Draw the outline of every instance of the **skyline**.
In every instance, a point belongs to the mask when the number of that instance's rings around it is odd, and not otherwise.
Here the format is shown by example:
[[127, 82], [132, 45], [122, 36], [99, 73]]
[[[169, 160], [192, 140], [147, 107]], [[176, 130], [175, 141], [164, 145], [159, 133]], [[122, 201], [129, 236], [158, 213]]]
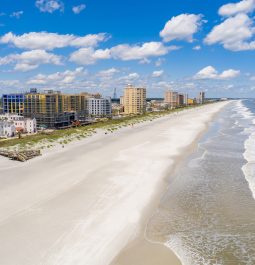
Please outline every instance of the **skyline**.
[[230, 1], [222, 1], [212, 4], [207, 1], [198, 1], [194, 3], [186, 0], [181, 3], [175, 0], [169, 3], [159, 0], [156, 4], [143, 1], [137, 3], [133, 0], [123, 3], [116, 3], [112, 0], [105, 3], [90, 0], [84, 1], [74, 1], [71, 6], [67, 1], [53, 0], [49, 1], [45, 0], [14, 1], [10, 7], [9, 1], [3, 0], [0, 10], [0, 86], [3, 93], [26, 91], [31, 87], [55, 89], [65, 92], [78, 92], [83, 91], [98, 92], [111, 97], [116, 86], [119, 97], [122, 93], [124, 86], [129, 83], [147, 88], [149, 97], [161, 97], [165, 90], [171, 88], [178, 91], [183, 91], [193, 96], [197, 95], [198, 91], [203, 90], [207, 93], [208, 97], [254, 97], [255, 83], [255, 73], [253, 67], [255, 44], [254, 37], [255, 33], [254, 20], [255, 0], [234, 1], [229, 5]]

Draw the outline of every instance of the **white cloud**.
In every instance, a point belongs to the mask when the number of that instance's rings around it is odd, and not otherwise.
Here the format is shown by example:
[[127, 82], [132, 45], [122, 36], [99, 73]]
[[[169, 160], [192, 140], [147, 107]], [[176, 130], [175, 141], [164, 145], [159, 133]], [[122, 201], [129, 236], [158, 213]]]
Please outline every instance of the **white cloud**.
[[162, 70], [158, 70], [160, 71], [155, 71], [152, 73], [152, 77], [154, 78], [158, 78], [162, 76], [164, 73], [164, 71]]
[[18, 12], [14, 12], [9, 16], [12, 17], [19, 19], [24, 13], [23, 11], [22, 11], [16, 11]]
[[160, 33], [160, 35], [163, 39], [165, 42], [169, 42], [173, 40], [185, 40], [191, 42], [193, 41], [193, 36], [199, 29], [202, 23], [202, 17], [201, 15], [189, 14], [181, 14], [181, 15], [174, 17], [171, 18], [166, 24], [164, 28]]
[[21, 84], [19, 80], [0, 80], [0, 85], [6, 88], [10, 88], [14, 87], [19, 88], [21, 87]]
[[140, 60], [140, 61], [148, 59], [148, 57], [154, 57], [166, 55], [169, 51], [179, 49], [175, 46], [168, 47], [164, 46], [161, 42], [149, 42], [141, 45], [141, 46], [137, 45], [131, 46], [127, 44], [118, 45], [111, 48], [102, 50], [102, 49], [95, 50], [94, 48], [82, 48], [74, 52], [70, 56], [70, 61], [79, 64], [84, 65], [95, 64], [98, 60], [113, 59], [126, 61], [133, 60]]
[[165, 55], [169, 53], [169, 51], [178, 49], [178, 47], [174, 46], [168, 47], [164, 46], [161, 42], [148, 42], [141, 45], [142, 46], [136, 45], [132, 46], [128, 44], [124, 44], [116, 46], [112, 48], [111, 49], [111, 54], [114, 59], [119, 59], [124, 61], [135, 60], [142, 60], [147, 59], [150, 57], [156, 57]]
[[243, 0], [237, 3], [230, 3], [222, 6], [219, 10], [219, 14], [222, 16], [230, 16], [235, 15], [239, 13], [249, 13], [253, 11], [254, 11], [255, 7], [255, 0]]
[[140, 77], [140, 75], [138, 73], [134, 72], [135, 73], [131, 73], [125, 76], [120, 77], [118, 80], [118, 81], [122, 82], [119, 84], [125, 84], [125, 85], [129, 83], [131, 83], [139, 79]]
[[22, 35], [16, 35], [10, 32], [0, 37], [0, 43], [7, 44], [11, 44], [18, 48], [25, 49], [37, 49], [52, 50], [56, 48], [62, 48], [70, 46], [75, 47], [85, 47], [96, 46], [100, 42], [105, 41], [110, 37], [103, 33], [95, 34], [91, 34], [83, 36], [78, 36], [71, 34], [67, 34], [63, 35], [55, 33], [41, 32], [34, 32], [26, 33]]
[[64, 11], [64, 3], [62, 1], [58, 0], [36, 0], [35, 4], [38, 9], [42, 12], [53, 13], [53, 12], [58, 10], [62, 12]]
[[193, 50], [197, 50], [195, 51], [201, 50], [201, 46], [200, 45], [196, 45], [198, 46], [193, 47]]
[[240, 75], [240, 71], [231, 69], [223, 71], [222, 73], [218, 73], [218, 72], [215, 68], [211, 66], [207, 66], [198, 72], [194, 77], [194, 79], [200, 80], [207, 79], [224, 80], [232, 79], [237, 77]]
[[73, 13], [76, 14], [80, 14], [84, 9], [85, 11], [86, 5], [84, 4], [80, 4], [82, 5], [74, 6], [72, 9]]
[[253, 21], [245, 14], [239, 14], [234, 17], [230, 17], [220, 24], [214, 27], [210, 33], [206, 36], [205, 43], [209, 45], [216, 44], [218, 43], [223, 45], [225, 49], [231, 50], [232, 51], [255, 50], [255, 42], [252, 38], [255, 32], [255, 28], [253, 26]]
[[86, 69], [85, 71], [83, 67], [78, 67], [80, 68], [77, 68], [73, 71], [67, 70], [63, 72], [57, 72], [49, 75], [39, 74], [27, 81], [27, 84], [32, 85], [44, 85], [55, 86], [53, 85], [59, 86], [64, 85], [71, 84], [75, 82], [77, 78], [86, 76], [87, 74]]
[[131, 73], [128, 75], [128, 79], [133, 80], [140, 78], [140, 75], [137, 73]]
[[240, 71], [238, 70], [228, 69], [230, 70], [226, 70], [222, 72], [219, 76], [220, 79], [230, 79], [238, 77], [240, 75]]
[[104, 78], [105, 77], [112, 77], [114, 74], [119, 73], [119, 70], [115, 68], [109, 68], [111, 69], [104, 70], [99, 72], [98, 74], [99, 76]]
[[58, 56], [52, 53], [49, 53], [43, 50], [33, 50], [31, 51], [27, 51], [20, 54], [11, 54], [4, 57], [0, 57], [0, 65], [15, 64], [14, 70], [21, 71], [25, 72], [38, 68], [41, 64], [48, 64], [61, 65], [61, 56]]
[[94, 64], [99, 60], [110, 59], [111, 57], [110, 50], [108, 49], [103, 50], [101, 49], [96, 50], [90, 47], [91, 48], [82, 48], [76, 51], [71, 54], [69, 60], [72, 62], [82, 65], [89, 65]]

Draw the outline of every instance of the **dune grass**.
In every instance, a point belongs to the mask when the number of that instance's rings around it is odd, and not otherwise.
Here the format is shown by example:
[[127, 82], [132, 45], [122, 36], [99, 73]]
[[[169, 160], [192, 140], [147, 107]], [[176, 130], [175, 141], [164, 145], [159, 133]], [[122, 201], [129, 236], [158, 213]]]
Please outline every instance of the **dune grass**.
[[105, 121], [101, 121], [90, 125], [80, 127], [72, 128], [61, 130], [56, 130], [48, 134], [41, 132], [35, 135], [23, 136], [19, 139], [15, 138], [0, 140], [0, 148], [3, 149], [15, 148], [22, 149], [30, 149], [36, 147], [40, 149], [50, 148], [57, 144], [65, 145], [75, 140], [80, 140], [90, 136], [96, 133], [98, 129], [104, 129], [106, 134], [111, 133], [123, 127], [129, 126], [147, 121], [151, 121], [157, 118], [187, 109], [196, 107], [192, 106], [190, 107], [178, 108], [178, 109], [162, 111], [163, 112], [151, 112], [140, 115], [136, 115], [120, 118], [122, 119], [110, 119]]

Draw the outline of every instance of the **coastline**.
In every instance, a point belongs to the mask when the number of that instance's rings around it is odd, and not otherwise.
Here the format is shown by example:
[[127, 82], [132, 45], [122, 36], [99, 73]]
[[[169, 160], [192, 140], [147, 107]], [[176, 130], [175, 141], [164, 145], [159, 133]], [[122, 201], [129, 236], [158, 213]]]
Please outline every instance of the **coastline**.
[[[86, 258], [90, 264], [109, 264], [119, 252], [121, 252], [113, 264], [123, 265], [128, 264], [140, 265], [153, 260], [143, 255], [137, 260], [130, 261], [130, 257], [135, 258], [135, 249], [138, 256], [149, 251], [154, 257], [156, 253], [160, 253], [161, 260], [169, 261], [171, 255], [171, 264], [181, 264], [177, 259], [167, 248], [157, 244], [151, 244], [143, 239], [144, 224], [155, 209], [162, 195], [162, 191], [170, 184], [166, 180], [166, 173], [173, 169], [178, 163], [178, 159], [191, 148], [199, 137], [206, 129], [213, 116], [227, 103], [216, 103], [220, 105], [203, 106], [208, 113], [202, 113], [200, 119], [193, 117], [194, 121], [200, 122], [193, 132], [189, 123], [190, 135], [183, 131], [177, 138], [176, 131], [169, 130], [168, 118], [182, 129], [187, 124], [180, 124], [182, 119], [187, 118], [183, 122], [188, 122], [194, 112], [198, 112], [202, 109], [190, 110], [171, 117], [164, 117], [147, 124], [138, 125], [135, 129], [127, 128], [106, 136], [102, 133], [85, 140], [70, 145], [63, 150], [55, 150], [22, 166], [16, 164], [15, 168], [22, 169], [24, 176], [28, 171], [28, 167], [43, 166], [48, 162], [49, 166], [55, 162], [62, 171], [59, 177], [59, 171], [49, 171], [56, 174], [53, 180], [47, 179], [52, 185], [58, 181], [64, 181], [57, 187], [51, 186], [49, 194], [42, 190], [37, 195], [38, 202], [32, 204], [29, 200], [35, 195], [18, 194], [13, 203], [20, 199], [20, 208], [16, 206], [3, 212], [0, 217], [1, 222], [0, 235], [4, 235], [4, 228], [14, 228], [15, 222], [24, 225], [23, 221], [30, 217], [27, 213], [28, 209], [38, 210], [37, 204], [41, 205], [40, 211], [32, 214], [33, 217], [47, 217], [57, 204], [62, 210], [60, 214], [67, 213], [63, 204], [68, 203], [77, 211], [74, 216], [69, 218], [58, 233], [47, 239], [50, 243], [55, 242], [43, 257], [42, 264], [84, 264], [84, 252], [90, 249], [91, 253]], [[185, 136], [189, 138], [180, 146], [176, 146], [168, 156], [170, 144], [166, 140], [172, 136], [178, 139]], [[73, 175], [77, 175], [77, 179], [72, 180], [65, 175], [71, 173], [69, 166], [74, 166]], [[9, 195], [16, 191], [17, 187], [13, 187], [14, 183], [7, 183]], [[135, 171], [142, 180], [130, 179], [130, 183], [125, 181], [127, 177], [131, 177]], [[82, 160], [87, 162], [87, 168], [84, 168], [84, 175], [80, 173]], [[94, 239], [103, 235], [98, 247], [93, 245]], [[91, 193], [87, 185], [91, 185], [99, 193], [95, 195]], [[136, 152], [146, 155], [141, 161], [137, 160]], [[152, 147], [157, 147], [161, 150], [156, 150], [151, 154], [146, 154]], [[153, 143], [158, 140], [152, 133], [160, 132], [160, 141]], [[100, 249], [101, 256], [97, 258], [91, 256]], [[91, 207], [83, 206], [76, 204], [82, 200], [83, 204], [90, 203]], [[120, 165], [114, 173], [112, 168], [115, 162]], [[43, 230], [49, 233], [49, 227], [42, 223]], [[157, 157], [161, 157], [163, 152], [162, 161], [151, 161]], [[34, 182], [31, 189], [40, 184], [35, 180], [30, 180]], [[155, 180], [155, 172], [160, 172], [160, 178]], [[110, 175], [107, 179], [102, 179], [102, 173]], [[99, 158], [101, 162], [95, 167], [90, 166], [97, 162]], [[88, 150], [88, 154], [83, 154], [85, 145]], [[112, 228], [112, 222], [117, 219], [116, 226]], [[153, 125], [161, 126], [158, 132]], [[46, 183], [41, 182], [42, 188], [47, 187]], [[115, 135], [120, 135], [121, 139], [114, 139]], [[125, 139], [130, 131], [130, 140]], [[113, 235], [114, 228], [118, 229], [117, 233]], [[0, 189], [0, 199], [4, 190]], [[17, 217], [17, 207], [21, 215]], [[29, 234], [27, 239], [35, 239]], [[101, 152], [94, 150], [96, 145]], [[64, 198], [65, 203], [57, 199]], [[84, 215], [80, 215], [79, 211], [84, 211]], [[92, 173], [96, 180], [91, 180]], [[74, 200], [74, 204], [70, 203], [69, 199]], [[4, 200], [0, 205], [0, 210], [3, 206]], [[152, 132], [148, 132], [147, 128], [151, 128]], [[128, 251], [131, 255], [124, 256]], [[118, 189], [124, 189], [120, 194]], [[72, 199], [75, 194], [77, 200]], [[122, 186], [129, 185], [128, 189]], [[87, 242], [83, 241], [85, 235]], [[75, 159], [71, 164], [70, 159]], [[14, 231], [11, 236], [16, 236]], [[136, 200], [140, 200], [138, 206]], [[29, 251], [25, 247], [25, 253]], [[77, 218], [80, 223], [76, 224]], [[39, 228], [33, 225], [34, 229]], [[133, 164], [138, 163], [138, 167]], [[53, 205], [48, 205], [49, 201]], [[123, 212], [123, 207], [127, 208]], [[16, 230], [16, 234], [21, 232]], [[12, 238], [8, 238], [11, 243]], [[109, 231], [105, 232], [108, 227]], [[121, 257], [125, 258], [120, 261]], [[116, 202], [119, 198], [120, 202]]]
[[162, 183], [157, 187], [156, 192], [152, 197], [150, 202], [146, 208], [144, 209], [140, 223], [140, 229], [134, 239], [131, 240], [120, 252], [111, 263], [110, 265], [130, 265], [128, 264], [137, 265], [156, 265], [165, 265], [169, 264], [174, 265], [180, 265], [182, 264], [178, 256], [170, 249], [165, 245], [158, 242], [154, 242], [150, 240], [146, 237], [146, 233], [147, 225], [151, 217], [154, 215], [163, 196], [171, 184], [174, 178], [169, 178], [170, 173], [174, 175], [175, 172], [181, 164], [182, 161], [196, 150], [198, 141], [206, 132], [210, 124], [213, 120], [220, 110], [215, 113], [210, 118], [206, 123], [205, 129], [201, 131], [190, 145], [186, 146], [179, 154], [175, 156], [174, 160], [174, 164], [169, 167], [165, 176], [162, 180]]

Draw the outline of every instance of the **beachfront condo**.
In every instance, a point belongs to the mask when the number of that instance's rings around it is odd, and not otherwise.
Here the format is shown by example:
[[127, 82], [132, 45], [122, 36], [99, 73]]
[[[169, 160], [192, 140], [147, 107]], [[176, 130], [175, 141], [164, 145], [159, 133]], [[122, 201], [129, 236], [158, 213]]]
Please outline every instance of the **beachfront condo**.
[[88, 113], [89, 117], [102, 118], [107, 117], [111, 117], [112, 115], [111, 97], [99, 98], [92, 97], [87, 99], [88, 111]]
[[179, 106], [179, 96], [178, 92], [172, 91], [173, 90], [169, 90], [165, 92], [165, 97], [164, 102], [170, 106], [171, 108], [175, 108]]
[[124, 113], [128, 115], [131, 114], [142, 114], [146, 112], [146, 88], [141, 88], [135, 87], [131, 85], [129, 85], [125, 88], [124, 95]]

